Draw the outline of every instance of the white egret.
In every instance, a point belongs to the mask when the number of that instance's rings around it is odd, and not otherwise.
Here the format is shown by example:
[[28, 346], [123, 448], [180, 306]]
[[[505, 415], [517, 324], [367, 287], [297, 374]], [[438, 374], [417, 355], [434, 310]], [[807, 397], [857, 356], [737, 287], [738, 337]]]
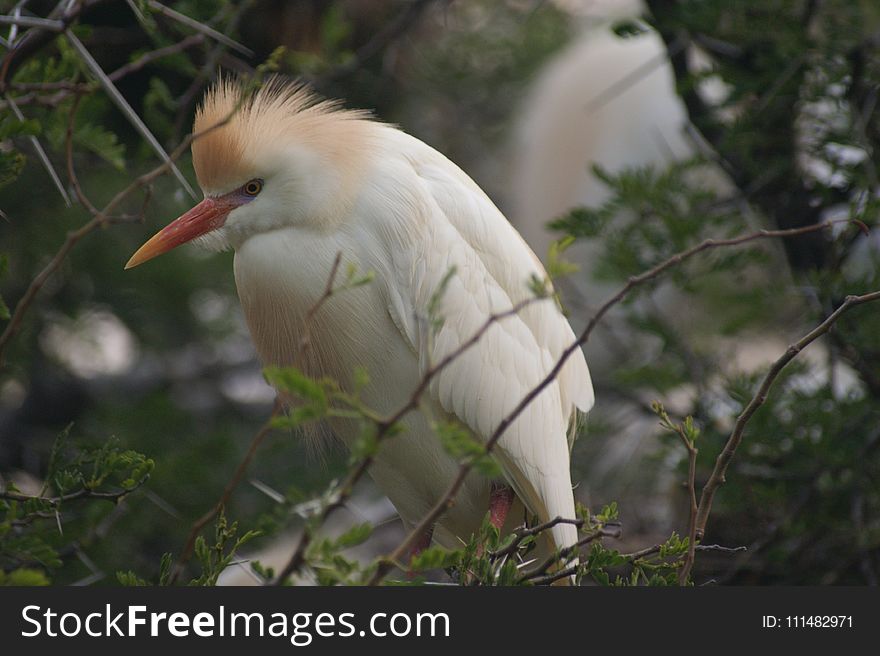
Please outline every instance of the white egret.
[[[506, 311], [532, 294], [527, 285], [530, 275], [547, 276], [538, 259], [481, 189], [449, 159], [410, 135], [331, 102], [319, 102], [304, 88], [275, 81], [242, 101], [240, 86], [225, 80], [210, 90], [196, 115], [196, 134], [233, 117], [192, 143], [193, 163], [205, 199], [150, 239], [127, 263], [128, 269], [193, 239], [214, 250], [235, 249], [234, 277], [246, 320], [263, 363], [297, 367], [314, 376], [329, 376], [347, 388], [357, 367], [366, 368], [372, 380], [361, 397], [378, 412], [390, 413], [406, 403], [428, 366], [454, 351], [494, 313]], [[431, 421], [457, 420], [484, 442], [504, 417], [543, 379], [575, 336], [553, 300], [531, 303], [518, 314], [493, 324], [479, 341], [434, 378], [427, 395], [427, 413], [408, 413], [404, 433], [385, 441], [369, 472], [409, 526], [415, 525], [441, 496], [459, 468], [433, 433]], [[434, 541], [455, 548], [477, 529], [490, 506], [494, 523], [508, 531], [529, 512], [542, 521], [575, 515], [569, 467], [569, 441], [578, 411], [589, 411], [594, 401], [590, 373], [579, 350], [503, 435], [493, 452], [505, 476], [501, 485], [472, 474], [433, 531]], [[306, 317], [324, 292], [336, 255], [341, 253], [343, 265], [375, 273], [374, 283], [334, 295], [310, 318], [308, 350], [299, 349]], [[437, 309], [444, 322], [435, 335], [424, 320], [430, 301], [448, 272], [454, 270]], [[547, 547], [569, 546], [578, 539], [574, 525], [553, 526]], [[336, 420], [330, 426], [348, 444], [356, 437], [354, 424]]]

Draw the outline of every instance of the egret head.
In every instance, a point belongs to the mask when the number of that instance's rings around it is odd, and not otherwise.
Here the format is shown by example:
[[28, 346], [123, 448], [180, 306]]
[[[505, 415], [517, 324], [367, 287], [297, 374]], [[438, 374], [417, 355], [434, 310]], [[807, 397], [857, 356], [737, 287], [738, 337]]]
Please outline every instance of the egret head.
[[223, 250], [240, 245], [251, 235], [294, 226], [315, 230], [330, 230], [345, 216], [366, 157], [369, 153], [370, 123], [365, 112], [341, 109], [336, 102], [319, 100], [305, 87], [275, 78], [256, 92], [249, 92], [237, 81], [221, 80], [209, 91], [196, 113], [192, 151], [194, 169], [205, 199], [157, 233], [132, 256], [125, 268], [131, 268], [192, 240], [212, 250]]

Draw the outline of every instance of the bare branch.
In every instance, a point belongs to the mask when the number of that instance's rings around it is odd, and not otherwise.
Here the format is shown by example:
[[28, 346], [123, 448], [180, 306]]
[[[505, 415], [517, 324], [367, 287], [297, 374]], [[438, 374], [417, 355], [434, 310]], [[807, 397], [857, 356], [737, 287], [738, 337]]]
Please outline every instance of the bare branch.
[[99, 492], [87, 488], [83, 488], [72, 493], [51, 497], [26, 495], [5, 491], [0, 492], [0, 499], [11, 501], [21, 502], [38, 501], [49, 504], [55, 508], [63, 503], [80, 499], [96, 499], [117, 502], [143, 485], [147, 480], [145, 476], [144, 478], [136, 483], [134, 487], [112, 492]]
[[[546, 558], [542, 563], [519, 578], [518, 582], [523, 583], [543, 576], [552, 567], [560, 563], [567, 564], [569, 560], [576, 557], [581, 547], [606, 537], [611, 537], [616, 538], [620, 537], [620, 528], [616, 526], [610, 529], [605, 526], [600, 526], [594, 531], [581, 538], [575, 543], [558, 550], [556, 553]], [[570, 572], [570, 575], [576, 572]]]
[[514, 533], [512, 542], [499, 550], [489, 552], [489, 556], [493, 558], [499, 558], [513, 553], [517, 550], [524, 539], [528, 537], [538, 535], [555, 526], [561, 524], [570, 524], [580, 528], [584, 525], [584, 519], [572, 519], [560, 517], [556, 517], [546, 522], [536, 525], [532, 527], [524, 526], [518, 529]]
[[111, 81], [116, 82], [124, 77], [140, 70], [151, 63], [162, 58], [179, 53], [192, 47], [204, 43], [205, 39], [204, 35], [200, 34], [195, 34], [187, 37], [178, 42], [165, 47], [150, 51], [145, 53], [136, 60], [122, 66], [108, 75], [108, 77]]
[[[43, 166], [46, 170], [64, 201], [68, 208], [71, 206], [71, 201], [58, 174], [55, 170], [45, 151], [36, 136], [30, 135], [29, 139], [38, 156]], [[10, 94], [6, 94], [5, 97], [7, 104], [12, 110], [18, 120], [23, 122], [25, 118]]]
[[738, 418], [730, 436], [718, 457], [714, 468], [701, 493], [696, 523], [697, 536], [701, 538], [704, 534], [715, 493], [724, 482], [727, 469], [742, 440], [745, 427], [754, 414], [765, 402], [770, 389], [781, 372], [801, 351], [818, 338], [828, 332], [841, 316], [854, 307], [867, 303], [880, 300], [880, 290], [859, 296], [847, 296], [843, 303], [820, 324], [787, 349], [773, 364], [761, 383], [757, 391]]
[[82, 96], [78, 94], [75, 98], [69, 114], [65, 143], [68, 178], [81, 205], [87, 209], [94, 216], [100, 212], [86, 196], [81, 187], [75, 171], [73, 160], [73, 138], [75, 119], [76, 115]]
[[183, 187], [193, 199], [196, 199], [196, 194], [186, 179], [153, 134], [125, 99], [107, 75], [78, 38], [68, 29], [65, 36], [104, 89], [111, 100], [171, 170]]
[[[5, 55], [0, 63], [0, 92], [5, 93], [8, 89], [9, 82], [17, 70], [29, 57], [56, 38], [58, 32], [37, 27], [32, 27], [23, 35]], [[60, 2], [49, 15], [48, 19], [60, 21], [67, 28], [82, 16], [100, 5], [107, 4], [115, 0], [84, 0], [76, 3]]]
[[62, 21], [47, 19], [35, 17], [0, 15], [0, 24], [7, 25], [12, 25], [20, 27], [33, 27], [52, 32], [62, 32], [66, 27]]
[[334, 286], [340, 264], [341, 263], [342, 253], [338, 252], [334, 259], [323, 294], [311, 307], [307, 313], [303, 322], [303, 333], [301, 338], [299, 348], [301, 358], [310, 347], [310, 328], [314, 318], [317, 313], [335, 292]]
[[[744, 552], [748, 550], [747, 546], [727, 547], [716, 544], [708, 545], [699, 544], [695, 546], [695, 551], [709, 551], [726, 553], [730, 554], [735, 553]], [[638, 551], [620, 555], [630, 561], [635, 561], [653, 555], [657, 554], [662, 550], [663, 545], [658, 544]]]
[[149, 0], [148, 4], [150, 8], [169, 18], [189, 27], [205, 35], [226, 46], [238, 51], [248, 57], [253, 57], [254, 53], [248, 48], [218, 31], [198, 21], [176, 11], [154, 0]]

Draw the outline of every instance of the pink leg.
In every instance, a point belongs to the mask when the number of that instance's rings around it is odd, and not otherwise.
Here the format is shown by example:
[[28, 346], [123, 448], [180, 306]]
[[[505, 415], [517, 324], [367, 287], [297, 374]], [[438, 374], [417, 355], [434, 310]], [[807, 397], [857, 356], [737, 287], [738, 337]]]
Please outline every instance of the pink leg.
[[505, 484], [497, 483], [492, 482], [490, 492], [490, 523], [500, 531], [501, 531], [513, 502], [514, 494], [512, 488]]
[[416, 556], [429, 547], [431, 543], [433, 532], [433, 527], [424, 533], [410, 548], [409, 555], [410, 559], [415, 556]]
[[[514, 494], [512, 488], [505, 484], [493, 482], [490, 488], [489, 510], [490, 514], [489, 520], [492, 525], [501, 532], [513, 502]], [[476, 553], [479, 556], [483, 554], [484, 548], [483, 544], [478, 543]], [[470, 578], [463, 578], [463, 581], [468, 581]]]
[[[408, 560], [411, 561], [412, 559], [430, 546], [432, 539], [433, 531], [433, 527], [427, 531], [410, 547]], [[411, 579], [415, 577], [415, 573], [410, 569], [407, 573], [407, 577]]]

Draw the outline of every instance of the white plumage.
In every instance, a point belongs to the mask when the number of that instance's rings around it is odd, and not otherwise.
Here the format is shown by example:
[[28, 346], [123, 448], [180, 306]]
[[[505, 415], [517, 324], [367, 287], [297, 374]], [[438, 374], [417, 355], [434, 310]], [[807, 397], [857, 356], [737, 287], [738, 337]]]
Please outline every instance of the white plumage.
[[[312, 375], [327, 375], [348, 386], [355, 368], [364, 367], [372, 377], [362, 399], [376, 410], [387, 415], [404, 405], [427, 368], [468, 340], [493, 313], [506, 311], [532, 294], [527, 284], [531, 274], [546, 277], [538, 259], [480, 188], [450, 160], [420, 141], [392, 127], [313, 101], [302, 91], [275, 83], [250, 100], [231, 122], [194, 144], [194, 162], [211, 211], [196, 208], [153, 238], [130, 261], [132, 267], [190, 238], [209, 235], [211, 245], [235, 248], [235, 278], [244, 313], [260, 357], [266, 364], [299, 366]], [[480, 341], [440, 373], [430, 386], [423, 412], [411, 412], [405, 419], [406, 432], [385, 442], [369, 472], [409, 526], [419, 521], [440, 497], [458, 470], [458, 463], [442, 449], [430, 422], [457, 419], [484, 441], [521, 399], [545, 377], [575, 336], [553, 300], [545, 298], [492, 325]], [[544, 522], [556, 516], [575, 517], [567, 439], [577, 408], [587, 412], [594, 402], [589, 370], [580, 351], [575, 352], [560, 373], [507, 430], [494, 450], [505, 478], [527, 510]], [[453, 548], [477, 529], [489, 506], [489, 482], [473, 474], [433, 531], [435, 540]], [[343, 266], [376, 273], [372, 284], [334, 294], [314, 316], [304, 357], [299, 347], [306, 315], [322, 295], [338, 252]], [[197, 119], [196, 133], [234, 107], [238, 90], [227, 83], [210, 94]], [[437, 311], [444, 321], [435, 335], [426, 320], [429, 302], [450, 269], [455, 269]], [[552, 530], [554, 547], [576, 542], [576, 528], [561, 524]], [[352, 423], [337, 420], [331, 427], [346, 443], [357, 437]], [[524, 514], [515, 505], [507, 526], [520, 524]], [[249, 197], [247, 182], [259, 182], [260, 192]], [[216, 207], [236, 204], [220, 221]], [[271, 124], [272, 138], [261, 139], [261, 126]], [[198, 222], [213, 222], [207, 231], [189, 227]]]

